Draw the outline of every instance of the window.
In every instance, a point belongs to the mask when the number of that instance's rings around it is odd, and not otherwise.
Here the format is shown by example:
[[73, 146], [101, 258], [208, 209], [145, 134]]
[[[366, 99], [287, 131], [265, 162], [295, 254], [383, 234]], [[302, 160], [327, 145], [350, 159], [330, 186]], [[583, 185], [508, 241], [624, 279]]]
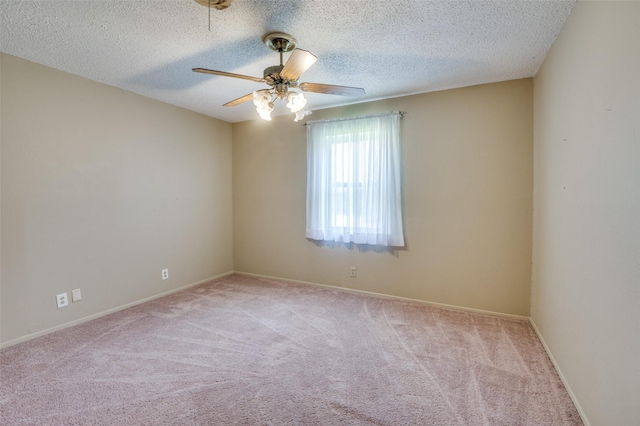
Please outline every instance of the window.
[[404, 247], [401, 205], [401, 182], [399, 122], [401, 116], [400, 112], [341, 120], [307, 122], [307, 214], [306, 237], [317, 240]]

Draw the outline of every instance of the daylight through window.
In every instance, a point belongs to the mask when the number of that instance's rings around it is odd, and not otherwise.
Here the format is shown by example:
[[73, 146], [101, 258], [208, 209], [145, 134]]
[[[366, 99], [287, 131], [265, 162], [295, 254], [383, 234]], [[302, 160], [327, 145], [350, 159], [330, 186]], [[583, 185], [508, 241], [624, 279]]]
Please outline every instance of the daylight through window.
[[307, 217], [306, 238], [318, 240], [402, 247], [404, 243], [402, 224], [401, 199], [400, 112], [347, 119], [307, 122], [307, 169]]

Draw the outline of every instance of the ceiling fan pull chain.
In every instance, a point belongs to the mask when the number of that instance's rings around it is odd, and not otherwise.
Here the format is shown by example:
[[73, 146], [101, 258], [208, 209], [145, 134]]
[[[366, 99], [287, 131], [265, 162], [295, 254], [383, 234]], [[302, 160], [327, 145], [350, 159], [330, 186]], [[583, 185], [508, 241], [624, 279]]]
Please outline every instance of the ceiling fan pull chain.
[[207, 0], [209, 1], [208, 14], [208, 24], [209, 32], [211, 32], [211, 0]]

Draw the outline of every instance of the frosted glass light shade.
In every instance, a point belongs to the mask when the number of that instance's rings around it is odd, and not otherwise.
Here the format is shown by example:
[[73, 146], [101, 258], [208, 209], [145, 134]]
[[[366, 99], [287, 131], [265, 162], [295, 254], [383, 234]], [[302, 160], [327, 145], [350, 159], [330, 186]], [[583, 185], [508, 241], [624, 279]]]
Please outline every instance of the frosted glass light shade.
[[271, 100], [273, 96], [269, 90], [260, 90], [253, 92], [253, 101], [257, 111], [261, 118], [268, 121], [271, 121], [271, 117], [270, 115], [273, 110], [274, 105]]
[[263, 108], [257, 108], [257, 111], [261, 118], [267, 121], [271, 121], [271, 117], [270, 115], [273, 109], [273, 106], [269, 106], [271, 107]]
[[285, 105], [292, 111], [290, 112], [296, 113], [304, 108], [307, 102], [302, 93], [298, 94], [294, 92], [290, 92], [287, 96], [288, 103]]
[[294, 122], [297, 122], [306, 116], [312, 114], [312, 111], [304, 109], [296, 112], [295, 111], [295, 115]]

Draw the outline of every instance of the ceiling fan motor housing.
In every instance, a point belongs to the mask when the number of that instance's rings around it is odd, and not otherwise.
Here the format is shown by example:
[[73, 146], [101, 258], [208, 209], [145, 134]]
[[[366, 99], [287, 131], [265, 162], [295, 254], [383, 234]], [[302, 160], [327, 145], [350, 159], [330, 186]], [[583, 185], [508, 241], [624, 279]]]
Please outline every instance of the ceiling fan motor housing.
[[265, 68], [263, 75], [264, 79], [267, 80], [267, 84], [272, 85], [276, 84], [281, 81], [280, 73], [284, 67], [283, 65], [276, 65], [269, 67]]
[[280, 76], [281, 71], [285, 67], [282, 65], [277, 65], [266, 68], [264, 71], [264, 78], [267, 84], [273, 87], [278, 98], [283, 99], [285, 98], [288, 92], [290, 86], [296, 87], [298, 83], [297, 80], [288, 80]]

